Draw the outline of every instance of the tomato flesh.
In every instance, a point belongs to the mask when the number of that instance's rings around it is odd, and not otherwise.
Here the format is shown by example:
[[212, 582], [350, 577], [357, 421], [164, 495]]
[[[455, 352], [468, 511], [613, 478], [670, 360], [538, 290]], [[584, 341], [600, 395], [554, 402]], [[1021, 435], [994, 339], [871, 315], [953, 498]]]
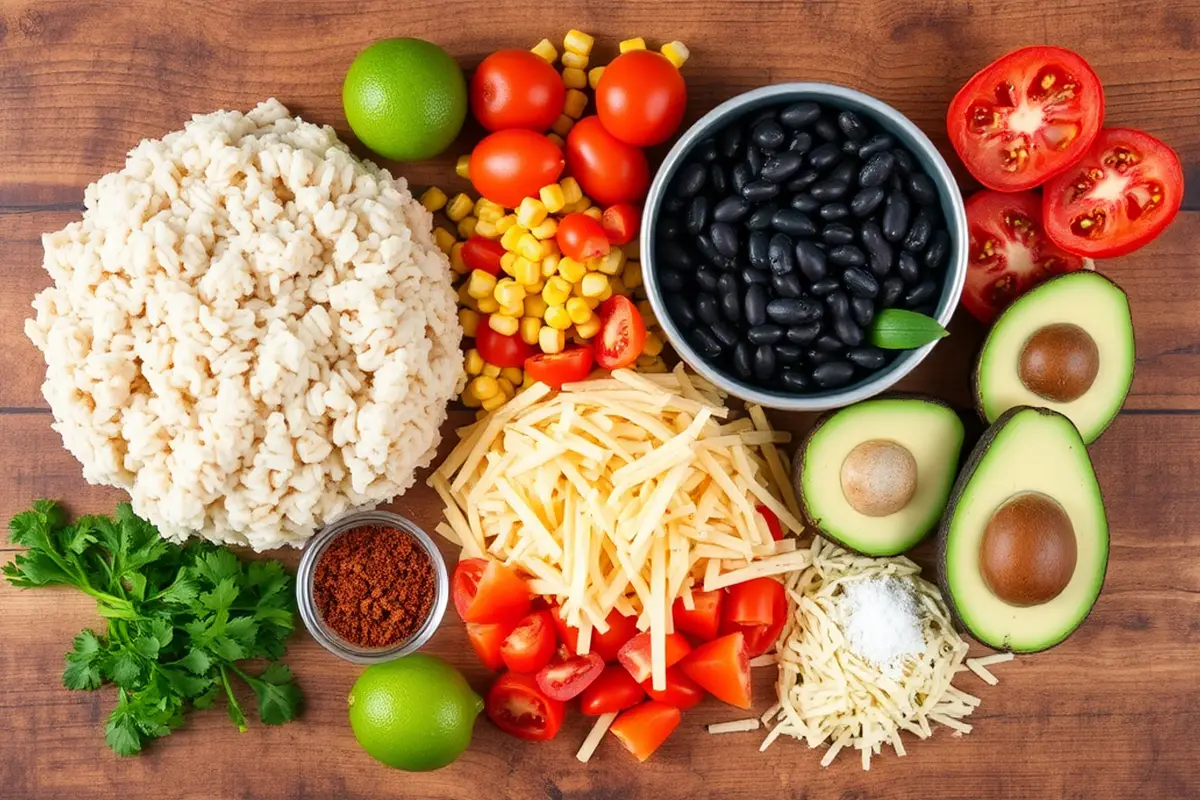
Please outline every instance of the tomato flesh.
[[782, 540], [784, 535], [781, 523], [777, 515], [771, 509], [764, 505], [757, 505], [756, 508], [760, 515], [764, 517], [773, 540], [778, 541]]
[[621, 141], [640, 147], [654, 146], [668, 139], [678, 128], [685, 112], [687, 95], [685, 82], [679, 70], [662, 54], [649, 50], [637, 50], [620, 55], [607, 65], [596, 88], [597, 113], [606, 130]]
[[596, 653], [607, 663], [612, 663], [618, 660], [620, 649], [632, 638], [638, 634], [636, 617], [624, 615], [614, 609], [607, 617], [608, 630], [602, 633], [597, 629], [593, 630], [591, 641], [591, 650]]
[[778, 619], [781, 603], [786, 615], [786, 590], [780, 582], [769, 577], [760, 577], [730, 587], [728, 600], [725, 605], [725, 613], [731, 622], [741, 625], [772, 625]]
[[466, 623], [466, 629], [469, 642], [482, 663], [490, 670], [498, 671], [504, 668], [505, 663], [501, 653], [502, 644], [514, 627], [508, 623]]
[[539, 610], [526, 615], [517, 624], [503, 641], [500, 651], [504, 663], [512, 672], [527, 673], [536, 672], [549, 664], [554, 654], [557, 643], [553, 622], [549, 611]]
[[627, 244], [637, 236], [640, 226], [640, 211], [630, 203], [618, 203], [605, 209], [601, 218], [601, 225], [611, 245], [620, 246]]
[[693, 636], [702, 641], [708, 641], [718, 636], [724, 594], [723, 590], [707, 591], [698, 591], [692, 590], [693, 610], [688, 610], [684, 607], [682, 598], [677, 598], [674, 603], [672, 613], [675, 631]]
[[580, 697], [582, 714], [594, 716], [607, 713], [615, 713], [638, 704], [645, 696], [645, 691], [624, 668], [618, 665], [606, 666], [603, 671], [582, 693]]
[[957, 92], [948, 109], [947, 124], [951, 143], [972, 175], [987, 187], [1002, 191], [1018, 191], [1035, 187], [1079, 160], [1087, 152], [1103, 121], [1104, 99], [1099, 77], [1081, 56], [1059, 47], [1032, 46], [1009, 53], [978, 72]]
[[486, 363], [502, 367], [523, 367], [527, 360], [537, 354], [537, 350], [522, 339], [517, 334], [511, 335], [502, 334], [492, 329], [488, 321], [490, 314], [480, 318], [475, 338], [475, 346], [481, 357]]
[[608, 371], [627, 367], [634, 363], [641, 354], [646, 338], [646, 328], [640, 313], [630, 299], [621, 295], [614, 295], [600, 305], [597, 312], [601, 322], [601, 328], [594, 340], [594, 356], [597, 364]]
[[736, 632], [721, 637], [698, 647], [679, 663], [682, 672], [719, 700], [747, 710], [752, 706], [751, 679], [749, 661], [750, 657], [742, 633]]
[[565, 645], [569, 656], [577, 653], [578, 645], [579, 629], [568, 624], [562, 614], [561, 608], [557, 606], [551, 607], [552, 618], [558, 634], [558, 640]]
[[610, 243], [600, 222], [582, 213], [571, 213], [564, 217], [558, 224], [556, 240], [560, 250], [563, 254], [581, 263], [607, 255], [610, 249]]
[[544, 135], [527, 129], [506, 129], [490, 134], [477, 144], [470, 157], [469, 175], [474, 188], [484, 197], [507, 208], [516, 208], [526, 196], [536, 196], [541, 187], [556, 182], [563, 171], [565, 161], [561, 150]]
[[690, 678], [677, 665], [669, 668], [666, 673], [666, 689], [659, 691], [654, 689], [650, 680], [645, 681], [641, 687], [651, 699], [658, 701], [682, 710], [687, 710], [700, 703], [704, 696], [704, 691], [702, 687]]
[[569, 173], [575, 177], [587, 195], [603, 207], [624, 202], [632, 203], [640, 201], [645, 195], [649, 185], [649, 167], [645, 154], [639, 148], [619, 140], [607, 131], [596, 116], [589, 116], [577, 122], [568, 134], [566, 142], [566, 160]]
[[498, 561], [481, 559], [467, 559], [459, 562], [454, 572], [452, 583], [452, 596], [456, 609], [463, 621], [473, 623], [500, 623], [518, 621], [530, 609], [530, 594], [527, 583], [511, 569]]
[[574, 347], [555, 354], [538, 354], [526, 359], [524, 367], [528, 376], [534, 380], [539, 381], [555, 389], [559, 389], [563, 384], [583, 380], [591, 371], [594, 359], [591, 347]]
[[485, 706], [488, 717], [502, 730], [514, 737], [530, 741], [544, 741], [552, 739], [560, 730], [565, 714], [565, 705], [542, 692], [533, 676], [514, 673], [507, 673], [499, 677], [489, 691]]
[[640, 762], [644, 762], [666, 740], [679, 724], [681, 719], [681, 712], [676, 708], [661, 702], [651, 700], [634, 707], [622, 713], [613, 723], [610, 730], [628, 751], [634, 755]]
[[[640, 685], [651, 677], [652, 668], [651, 653], [651, 638], [649, 632], [644, 632], [632, 637], [618, 652], [618, 661]], [[668, 669], [684, 658], [691, 650], [690, 645], [682, 635], [676, 632], [666, 635], [665, 664]]]
[[1097, 258], [1120, 256], [1136, 250], [1160, 234], [1175, 217], [1183, 200], [1183, 171], [1177, 155], [1168, 145], [1145, 133], [1129, 129], [1104, 129], [1081, 161], [1052, 180], [1044, 187], [1043, 198], [1046, 232], [1056, 245], [1072, 253]]
[[476, 69], [470, 82], [470, 105], [472, 113], [487, 131], [518, 128], [542, 131], [549, 129], [563, 111], [566, 94], [565, 85], [555, 68], [539, 56], [527, 50], [510, 49], [495, 52], [485, 58]]
[[493, 275], [498, 275], [502, 269], [501, 261], [506, 251], [499, 241], [490, 240], [478, 235], [473, 235], [464, 242], [462, 249], [462, 257], [465, 264], [470, 270], [480, 270]]
[[579, 695], [600, 675], [604, 668], [604, 662], [595, 652], [584, 655], [573, 655], [563, 660], [546, 665], [536, 675], [537, 684], [546, 695], [556, 700], [567, 701]]

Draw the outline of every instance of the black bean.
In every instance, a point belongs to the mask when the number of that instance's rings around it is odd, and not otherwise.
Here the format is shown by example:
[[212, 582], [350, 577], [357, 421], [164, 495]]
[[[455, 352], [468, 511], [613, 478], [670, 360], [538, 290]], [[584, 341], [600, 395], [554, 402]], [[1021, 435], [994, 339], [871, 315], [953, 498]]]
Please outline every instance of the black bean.
[[856, 267], [847, 269], [843, 276], [843, 282], [853, 295], [870, 298], [875, 297], [879, 289], [878, 281], [869, 271]]
[[695, 275], [696, 282], [704, 291], [714, 292], [718, 290], [719, 282], [719, 274], [713, 269], [709, 267], [702, 267], [696, 270]]
[[741, 190], [742, 196], [752, 203], [760, 203], [775, 197], [779, 191], [779, 186], [768, 181], [759, 179], [750, 182], [744, 185]]
[[911, 204], [906, 195], [899, 191], [891, 191], [886, 201], [881, 226], [885, 238], [892, 242], [897, 242], [904, 238], [908, 230], [911, 208]]
[[691, 305], [682, 294], [668, 294], [665, 299], [666, 306], [671, 316], [677, 324], [687, 329], [695, 324], [695, 314]]
[[867, 258], [865, 253], [858, 247], [854, 245], [839, 245], [830, 249], [828, 256], [829, 261], [834, 264], [841, 266], [854, 267], [861, 267], [867, 265]]
[[805, 101], [790, 105], [781, 110], [779, 114], [779, 120], [785, 126], [794, 130], [803, 128], [816, 122], [821, 116], [821, 107], [817, 103]]
[[826, 221], [835, 221], [843, 219], [850, 215], [850, 210], [844, 203], [829, 203], [822, 206], [819, 211], [819, 216]]
[[779, 208], [772, 216], [771, 224], [775, 229], [783, 233], [794, 236], [810, 236], [815, 234], [817, 229], [812, 220], [805, 214], [791, 207]]
[[766, 269], [770, 266], [769, 254], [770, 234], [765, 231], [754, 231], [749, 235], [747, 247], [747, 256], [751, 266], [757, 269]]
[[725, 158], [731, 160], [738, 156], [744, 144], [744, 132], [740, 125], [731, 125], [721, 132], [719, 145], [721, 153]]
[[737, 230], [731, 223], [715, 222], [710, 227], [709, 231], [713, 245], [720, 254], [730, 258], [736, 257], [738, 250], [738, 235]]
[[707, 169], [703, 164], [696, 162], [691, 162], [681, 169], [677, 183], [676, 192], [680, 197], [689, 198], [703, 190], [707, 180]]
[[756, 348], [747, 341], [742, 340], [734, 347], [732, 362], [735, 371], [741, 378], [746, 379], [750, 377], [753, 373], [753, 359]]
[[820, 116], [813, 125], [814, 132], [821, 138], [827, 141], [833, 141], [840, 138], [840, 132], [835, 121], [827, 116]]
[[753, 116], [750, 121], [749, 127], [752, 129], [760, 123], [769, 120], [776, 120], [776, 109], [772, 108], [765, 108]]
[[814, 296], [821, 297], [828, 295], [838, 289], [841, 285], [839, 281], [833, 278], [827, 278], [815, 282], [810, 286], [810, 291]]
[[787, 136], [782, 126], [772, 119], [760, 122], [754, 126], [751, 135], [752, 140], [763, 150], [773, 151], [781, 147], [785, 143]]
[[819, 281], [827, 275], [827, 254], [814, 243], [809, 241], [800, 241], [795, 244], [795, 253], [797, 265], [805, 277], [811, 281]]
[[823, 334], [817, 338], [813, 344], [813, 349], [818, 352], [823, 353], [834, 353], [839, 352], [844, 349], [844, 345], [840, 339], [834, 335], [830, 334]]
[[816, 211], [821, 207], [821, 203], [809, 194], [805, 193], [794, 195], [790, 201], [790, 206], [795, 209], [804, 213], [809, 214]]
[[858, 324], [864, 328], [869, 327], [875, 316], [875, 305], [872, 299], [856, 297], [851, 299], [850, 303], [851, 313], [853, 318]]
[[744, 161], [733, 166], [730, 172], [730, 187], [734, 192], [741, 193], [743, 189], [752, 179], [750, 168]]
[[946, 230], [942, 229], [935, 232], [925, 253], [924, 260], [927, 267], [931, 269], [939, 269], [944, 266], [949, 253], [950, 242], [949, 235]]
[[810, 189], [811, 195], [822, 203], [841, 199], [848, 191], [849, 185], [844, 182], [828, 180], [822, 180], [812, 185]]
[[664, 213], [674, 215], [679, 214], [685, 209], [685, 199], [680, 196], [673, 195], [666, 198], [663, 203], [663, 209]]
[[796, 176], [792, 178], [785, 184], [785, 188], [789, 191], [794, 192], [801, 192], [808, 188], [819, 179], [819, 173], [811, 169], [800, 173]]
[[741, 318], [741, 299], [735, 287], [734, 291], [722, 292], [720, 298], [722, 316], [731, 323], [738, 323]]
[[710, 325], [716, 322], [720, 319], [719, 306], [718, 299], [712, 294], [706, 293], [702, 293], [696, 296], [694, 303], [696, 314], [699, 319], [706, 324]]
[[919, 283], [908, 291], [905, 295], [903, 301], [904, 305], [908, 308], [915, 308], [935, 298], [938, 292], [938, 283], [931, 279], [927, 279]]
[[745, 162], [749, 167], [751, 175], [755, 178], [759, 177], [766, 158], [765, 154], [757, 147], [752, 146], [747, 149]]
[[750, 328], [746, 335], [749, 341], [756, 345], [765, 344], [773, 344], [781, 340], [784, 336], [785, 331], [783, 327], [778, 325], [768, 323]]
[[855, 182], [855, 177], [858, 171], [858, 164], [857, 160], [851, 159], [840, 164], [831, 171], [827, 176], [830, 180], [843, 183], [850, 185]]
[[857, 155], [859, 151], [860, 143], [853, 140], [845, 140], [841, 146], [842, 152], [852, 155]]
[[842, 111], [837, 118], [838, 125], [844, 134], [850, 139], [854, 141], [862, 141], [866, 139], [869, 134], [869, 128], [858, 115], [851, 111]]
[[904, 249], [918, 254], [925, 249], [932, 233], [934, 222], [932, 216], [926, 209], [922, 208], [917, 213], [910, 226], [902, 245]]
[[937, 203], [938, 197], [933, 181], [924, 172], [913, 172], [908, 178], [906, 185], [909, 195], [917, 202], [922, 205], [933, 205]]
[[790, 369], [784, 369], [781, 374], [780, 381], [784, 388], [789, 391], [800, 393], [807, 392], [811, 387], [811, 379], [799, 371]]
[[910, 251], [902, 251], [897, 262], [897, 271], [899, 276], [903, 279], [905, 283], [913, 284], [919, 281], [921, 276], [921, 269], [915, 256]]
[[704, 358], [716, 358], [723, 352], [724, 347], [718, 339], [706, 327], [694, 327], [688, 333], [688, 337], [693, 345]]
[[707, 162], [712, 162], [716, 160], [718, 156], [718, 150], [716, 142], [712, 138], [701, 141], [695, 148], [694, 155], [702, 161]]
[[755, 352], [754, 363], [754, 373], [756, 378], [763, 381], [768, 380], [774, 376], [776, 369], [776, 361], [774, 349], [769, 345], [760, 345]]
[[[815, 348], [811, 348], [804, 353], [806, 359], [810, 365], [815, 366], [827, 363], [831, 361], [836, 357], [834, 353], [821, 350]], [[837, 340], [830, 337], [833, 341], [837, 342]]]
[[907, 176], [917, 169], [915, 160], [910, 152], [904, 148], [897, 148], [892, 151], [895, 160], [896, 168], [901, 175]]
[[859, 173], [859, 184], [863, 187], [873, 187], [883, 185], [891, 175], [895, 164], [895, 157], [889, 152], [885, 151], [873, 155], [862, 168]]
[[801, 132], [793, 136], [789, 142], [788, 146], [788, 150], [796, 153], [803, 154], [807, 152], [812, 148], [813, 142], [811, 135], [805, 132]]
[[868, 260], [872, 272], [878, 277], [882, 277], [888, 273], [892, 267], [894, 252], [891, 246], [885, 239], [879, 226], [872, 222], [865, 222], [860, 229], [860, 238], [867, 252]]
[[767, 303], [765, 309], [768, 317], [775, 322], [784, 325], [797, 325], [817, 320], [823, 316], [823, 309], [818, 303], [810, 299], [802, 298], [778, 298]]
[[747, 285], [757, 283], [765, 285], [771, 283], [771, 275], [767, 270], [748, 267], [743, 267], [740, 273], [743, 283]]
[[831, 245], [840, 245], [849, 244], [854, 241], [856, 235], [854, 229], [847, 225], [839, 222], [840, 223], [830, 223], [824, 226], [821, 232], [821, 236], [822, 240]]
[[780, 274], [776, 274], [772, 276], [772, 284], [778, 296], [785, 298], [799, 298], [803, 296], [803, 287], [801, 283], [800, 276], [794, 272]]
[[760, 284], [753, 284], [748, 288], [744, 297], [743, 308], [745, 321], [751, 327], [763, 324], [767, 321], [767, 308], [768, 294], [765, 287]]
[[807, 155], [809, 165], [819, 172], [824, 172], [830, 169], [840, 162], [844, 156], [837, 144], [831, 142], [818, 146]]
[[729, 186], [729, 181], [728, 174], [720, 163], [712, 163], [709, 168], [709, 184], [710, 188], [715, 195], [720, 196], [724, 195], [728, 192]]
[[928, 303], [923, 305], [917, 306], [911, 309], [916, 313], [924, 315], [924, 316], [933, 317], [936, 312], [936, 306], [932, 303]]
[[894, 306], [897, 302], [904, 291], [904, 283], [902, 279], [897, 276], [891, 276], [883, 280], [881, 287], [881, 291], [878, 301], [881, 308], [888, 308]]
[[813, 371], [813, 380], [822, 388], [836, 388], [846, 384], [853, 378], [855, 366], [847, 361], [832, 361], [816, 367]]
[[696, 246], [704, 260], [711, 264], [715, 265], [723, 257], [716, 248], [711, 238], [710, 234], [705, 233], [696, 237], [695, 242]]
[[726, 349], [735, 347], [740, 339], [737, 328], [725, 320], [720, 320], [710, 326], [712, 334]]
[[877, 153], [888, 149], [894, 146], [895, 142], [891, 136], [887, 134], [878, 134], [861, 145], [858, 152], [859, 157], [863, 159], [868, 159]]
[[846, 353], [846, 358], [863, 369], [874, 370], [881, 368], [886, 363], [887, 355], [883, 350], [872, 346], [863, 346], [849, 349]]
[[659, 275], [659, 283], [664, 290], [671, 292], [679, 292], [685, 287], [685, 280], [682, 273], [674, 269], [664, 268]]
[[825, 303], [832, 317], [844, 316], [849, 313], [850, 300], [847, 294], [844, 290], [838, 289], [825, 297]]
[[880, 205], [886, 197], [886, 191], [881, 187], [868, 187], [860, 190], [852, 199], [850, 203], [850, 209], [856, 217], [863, 218], [871, 215]]
[[682, 226], [678, 217], [666, 216], [660, 220], [658, 227], [658, 232], [660, 236], [666, 239], [674, 239], [678, 237], [682, 230]]
[[791, 272], [795, 267], [792, 240], [785, 233], [777, 233], [770, 237], [768, 248], [768, 260], [770, 269], [777, 275]]
[[803, 163], [803, 156], [797, 152], [785, 151], [785, 152], [773, 155], [767, 159], [761, 170], [760, 177], [773, 183], [781, 183], [786, 181], [798, 172]]
[[694, 260], [688, 250], [684, 248], [682, 244], [674, 241], [665, 241], [658, 244], [658, 253], [665, 263], [678, 269], [689, 270], [694, 266]]
[[802, 345], [810, 343], [819, 335], [821, 327], [820, 323], [815, 322], [802, 325], [788, 327], [785, 334], [787, 341], [795, 344]]
[[745, 222], [745, 226], [751, 231], [765, 230], [771, 227], [771, 221], [778, 207], [775, 203], [768, 203], [758, 206]]
[[904, 192], [904, 177], [897, 171], [888, 179], [887, 186], [891, 191], [900, 192]]
[[698, 236], [703, 230], [708, 222], [710, 204], [708, 198], [703, 195], [696, 195], [689, 206], [685, 221], [686, 228], [691, 235]]
[[719, 296], [737, 292], [739, 288], [737, 276], [730, 272], [726, 272], [721, 274], [717, 282], [717, 290]]
[[752, 207], [750, 203], [739, 195], [731, 195], [717, 202], [712, 211], [712, 219], [717, 222], [737, 222], [750, 213]]
[[783, 364], [795, 364], [800, 361], [803, 357], [804, 350], [800, 345], [783, 342], [773, 345], [777, 360]]
[[834, 332], [837, 337], [846, 345], [850, 347], [855, 347], [862, 343], [864, 336], [863, 330], [854, 320], [849, 317], [836, 317], [833, 322]]

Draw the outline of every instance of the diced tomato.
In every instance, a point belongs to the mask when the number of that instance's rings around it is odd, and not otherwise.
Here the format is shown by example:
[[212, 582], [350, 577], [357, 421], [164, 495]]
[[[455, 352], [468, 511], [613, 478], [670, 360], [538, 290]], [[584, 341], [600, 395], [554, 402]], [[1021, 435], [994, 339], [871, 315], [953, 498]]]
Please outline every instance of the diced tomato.
[[719, 700], [744, 709], [751, 708], [751, 685], [750, 658], [741, 632], [735, 632], [699, 646], [680, 662], [681, 671]]
[[558, 640], [563, 643], [567, 650], [569, 655], [573, 655], [577, 652], [579, 632], [578, 628], [570, 625], [566, 622], [562, 615], [562, 609], [558, 606], [551, 606], [552, 617], [558, 634]]
[[770, 577], [763, 577], [749, 580], [730, 587], [728, 601], [725, 606], [725, 613], [731, 622], [741, 625], [772, 625], [779, 616], [778, 611], [781, 606], [786, 614], [786, 589], [780, 582]]
[[489, 718], [502, 730], [515, 737], [530, 741], [544, 741], [554, 738], [560, 729], [565, 715], [565, 704], [548, 696], [539, 688], [534, 676], [509, 672], [499, 677], [489, 691], [485, 706]]
[[480, 270], [496, 276], [502, 271], [501, 260], [506, 251], [499, 241], [488, 239], [478, 235], [472, 235], [464, 243], [462, 249], [462, 258], [466, 266], [471, 270]]
[[556, 241], [563, 255], [567, 256], [581, 263], [591, 259], [605, 256], [610, 251], [610, 243], [600, 222], [585, 214], [576, 212], [567, 215], [558, 223]]
[[504, 662], [511, 671], [522, 673], [534, 673], [549, 664], [554, 654], [557, 643], [554, 624], [549, 611], [542, 610], [533, 612], [523, 617], [502, 643], [501, 654]]
[[[651, 637], [649, 631], [638, 634], [628, 640], [618, 653], [618, 660], [638, 683], [642, 683], [651, 677], [652, 668], [651, 655]], [[682, 634], [676, 632], [666, 635], [665, 658], [665, 666], [669, 668], [683, 659], [692, 648]]]
[[690, 611], [684, 607], [682, 597], [675, 600], [672, 612], [675, 630], [695, 637], [702, 641], [709, 641], [718, 635], [724, 594], [723, 590], [707, 591], [694, 591], [692, 593], [694, 609]]
[[457, 611], [464, 622], [481, 623], [510, 623], [521, 618], [530, 609], [530, 592], [527, 584], [516, 572], [498, 561], [482, 559], [467, 559], [459, 562], [452, 579], [452, 596]]
[[643, 763], [670, 735], [680, 723], [681, 715], [679, 709], [664, 703], [652, 700], [623, 712], [611, 725], [610, 730], [630, 753]]
[[529, 345], [517, 335], [506, 335], [498, 332], [491, 328], [486, 314], [479, 321], [476, 333], [476, 347], [481, 357], [486, 363], [501, 367], [523, 367], [528, 359], [537, 353], [537, 349]]
[[640, 212], [637, 207], [629, 203], [618, 203], [604, 210], [601, 220], [601, 225], [611, 245], [620, 246], [627, 244], [637, 236], [640, 226]]
[[630, 299], [621, 295], [615, 295], [601, 304], [597, 312], [601, 322], [601, 329], [593, 341], [595, 361], [603, 368], [610, 371], [630, 366], [641, 354], [646, 337], [646, 328], [640, 313]]
[[689, 677], [677, 665], [669, 668], [666, 673], [666, 688], [660, 692], [654, 689], [651, 680], [646, 680], [640, 687], [654, 700], [665, 703], [681, 710], [687, 710], [700, 703], [704, 695], [703, 688]]
[[631, 638], [638, 634], [636, 618], [624, 615], [614, 609], [607, 617], [606, 621], [609, 627], [607, 632], [602, 633], [597, 629], [593, 629], [591, 641], [591, 651], [599, 654], [606, 663], [612, 663], [618, 660], [620, 650]]
[[618, 665], [606, 666], [601, 673], [581, 694], [581, 711], [586, 715], [595, 716], [606, 713], [614, 713], [636, 705], [644, 698], [645, 693], [643, 689], [624, 668]]
[[549, 696], [557, 700], [568, 701], [579, 695], [600, 675], [604, 668], [604, 661], [595, 652], [582, 656], [574, 655], [564, 660], [551, 663], [540, 670], [536, 676], [538, 686]]
[[559, 389], [565, 383], [583, 380], [590, 373], [593, 363], [593, 355], [592, 348], [588, 346], [572, 347], [556, 354], [536, 354], [525, 361], [525, 370], [528, 376], [534, 380], [539, 381], [555, 389]]
[[773, 540], [778, 541], [782, 540], [784, 535], [781, 523], [777, 515], [768, 507], [764, 505], [757, 505], [755, 509], [764, 517]]
[[508, 623], [467, 623], [466, 628], [469, 642], [484, 666], [493, 671], [498, 671], [504, 668], [504, 662], [501, 652], [502, 643], [514, 627]]

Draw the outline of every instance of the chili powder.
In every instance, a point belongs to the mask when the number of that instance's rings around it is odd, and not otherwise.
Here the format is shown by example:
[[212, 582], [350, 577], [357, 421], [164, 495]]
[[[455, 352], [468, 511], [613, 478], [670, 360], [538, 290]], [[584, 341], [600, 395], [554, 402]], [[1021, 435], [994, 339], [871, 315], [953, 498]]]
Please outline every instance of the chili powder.
[[392, 528], [378, 525], [355, 528], [335, 537], [326, 548], [314, 569], [313, 594], [316, 606], [324, 622], [340, 637], [354, 645], [366, 648], [381, 648], [396, 644], [412, 636], [430, 615], [435, 591], [435, 573], [430, 557], [408, 533]]

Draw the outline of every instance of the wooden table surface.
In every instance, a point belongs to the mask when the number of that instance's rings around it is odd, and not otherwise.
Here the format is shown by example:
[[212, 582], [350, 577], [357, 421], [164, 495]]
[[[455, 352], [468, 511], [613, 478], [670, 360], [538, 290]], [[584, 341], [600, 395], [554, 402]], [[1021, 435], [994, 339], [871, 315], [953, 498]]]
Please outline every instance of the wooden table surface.
[[[39, 236], [78, 217], [85, 185], [115, 168], [138, 139], [178, 129], [192, 113], [251, 106], [272, 94], [305, 117], [347, 132], [340, 105], [341, 79], [354, 54], [378, 37], [405, 35], [432, 39], [469, 67], [498, 47], [526, 47], [577, 26], [596, 35], [602, 60], [627, 36], [687, 42], [691, 118], [744, 89], [787, 80], [831, 80], [873, 93], [911, 116], [950, 157], [943, 125], [946, 103], [965, 79], [989, 60], [1021, 45], [1052, 42], [1084, 53], [1104, 80], [1109, 124], [1142, 127], [1177, 148], [1194, 190], [1166, 235], [1140, 253], [1100, 266], [1131, 295], [1138, 343], [1137, 376], [1125, 410], [1092, 451], [1109, 508], [1113, 548], [1106, 587], [1088, 623], [1062, 647], [997, 668], [997, 688], [964, 676], [960, 683], [983, 698], [972, 735], [912, 743], [909, 758], [880, 757], [866, 774], [850, 756], [821, 771], [818, 754], [790, 740], [758, 753], [759, 733], [710, 738], [701, 725], [739, 715], [713, 701], [686, 715], [682, 729], [646, 765], [638, 765], [610, 739], [586, 767], [572, 758], [589, 724], [576, 715], [551, 744], [521, 744], [481, 720], [471, 748], [455, 765], [436, 773], [412, 776], [378, 766], [358, 748], [347, 725], [344, 699], [359, 670], [328, 655], [306, 635], [295, 636], [288, 657], [309, 700], [300, 722], [238, 734], [220, 710], [193, 714], [184, 728], [135, 758], [119, 759], [104, 746], [102, 728], [114, 691], [70, 692], [61, 687], [62, 656], [78, 629], [98, 622], [90, 603], [68, 591], [0, 589], [0, 796], [7, 798], [372, 798], [376, 797], [647, 798], [768, 796], [805, 797], [1200, 798], [1195, 741], [1200, 703], [1200, 493], [1195, 489], [1200, 439], [1200, 315], [1196, 311], [1200, 237], [1200, 9], [1193, 0], [1130, 3], [1111, 0], [929, 0], [909, 4], [892, 0], [699, 0], [659, 4], [614, 0], [574, 10], [527, 0], [453, 4], [416, 0], [214, 0], [189, 4], [155, 0], [0, 0], [0, 518], [6, 519], [40, 496], [61, 498], [78, 511], [110, 511], [121, 493], [87, 485], [55, 433], [39, 388], [44, 365], [21, 331], [32, 295], [45, 284]], [[965, 402], [967, 365], [980, 333], [971, 321], [959, 319], [951, 339], [905, 384]], [[479, 689], [488, 683], [451, 614], [431, 648], [463, 669]], [[416, 185], [451, 183], [453, 159], [473, 142], [466, 135], [442, 159], [401, 169]], [[399, 500], [395, 507], [431, 529], [441, 512], [431, 492], [421, 487]], [[759, 709], [772, 700], [772, 670], [755, 673]], [[808, 419], [775, 420], [801, 430]]]

